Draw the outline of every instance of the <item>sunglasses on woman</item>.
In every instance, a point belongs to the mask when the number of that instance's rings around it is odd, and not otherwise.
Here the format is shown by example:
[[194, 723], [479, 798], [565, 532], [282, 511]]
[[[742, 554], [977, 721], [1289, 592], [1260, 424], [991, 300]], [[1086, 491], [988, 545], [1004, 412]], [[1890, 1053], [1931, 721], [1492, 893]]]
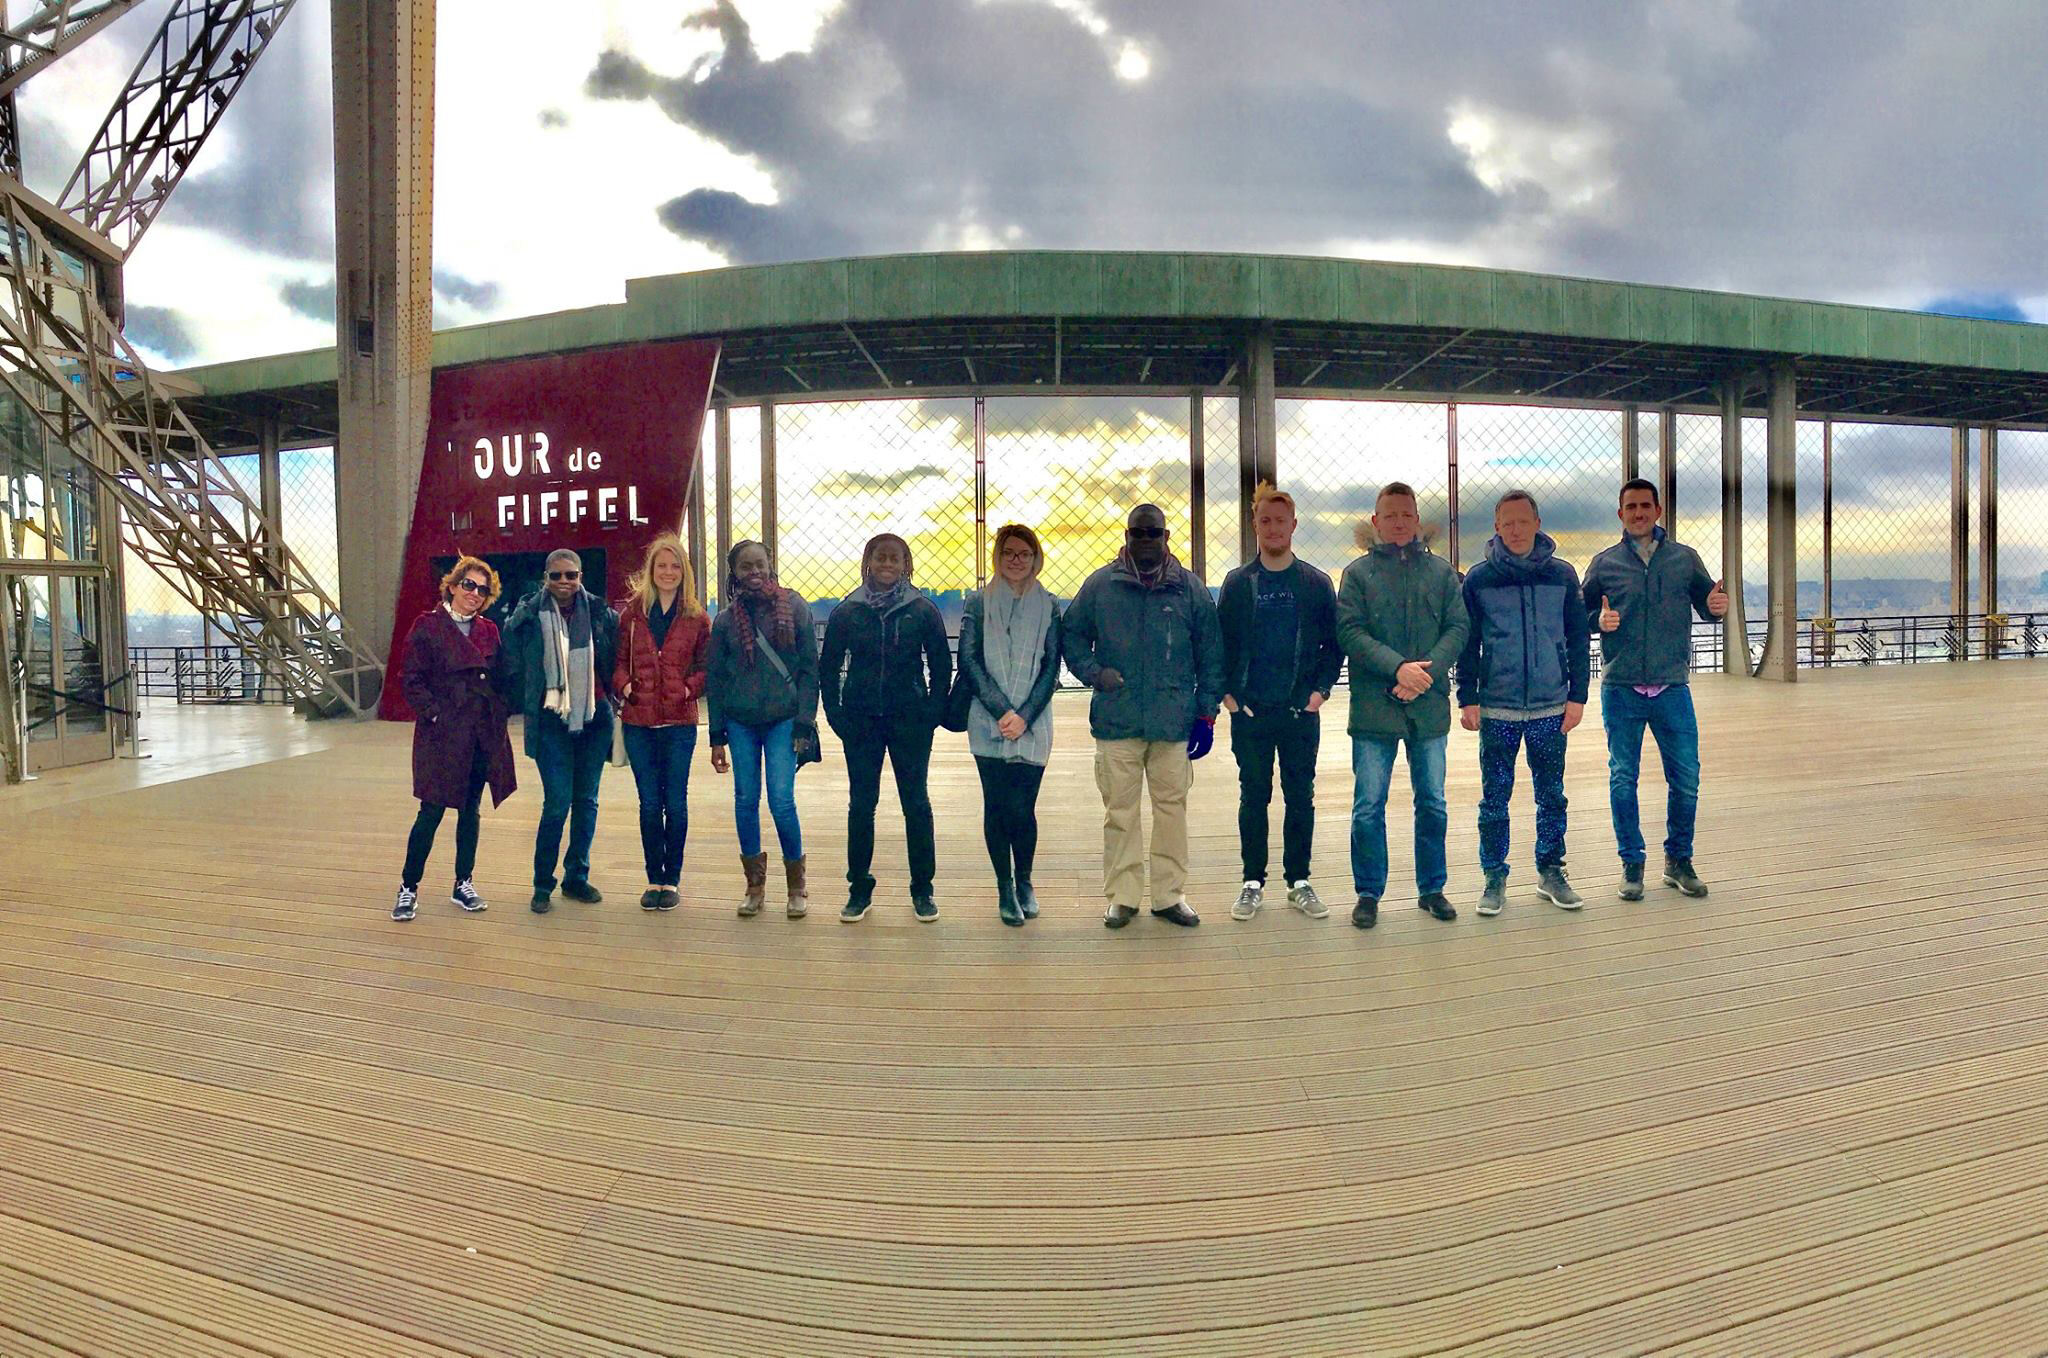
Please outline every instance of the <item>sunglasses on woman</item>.
[[482, 594], [488, 591], [488, 584], [474, 579], [465, 579], [457, 582], [457, 588], [472, 594]]

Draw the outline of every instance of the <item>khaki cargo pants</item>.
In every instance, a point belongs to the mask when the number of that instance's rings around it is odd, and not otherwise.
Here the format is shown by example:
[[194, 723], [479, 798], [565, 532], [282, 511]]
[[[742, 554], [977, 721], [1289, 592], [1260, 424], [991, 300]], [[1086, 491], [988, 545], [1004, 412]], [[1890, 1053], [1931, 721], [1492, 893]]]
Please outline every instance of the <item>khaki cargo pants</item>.
[[1143, 903], [1145, 864], [1142, 799], [1149, 788], [1152, 813], [1150, 872], [1152, 907], [1162, 910], [1181, 900], [1187, 876], [1188, 844], [1187, 804], [1193, 769], [1184, 741], [1096, 740], [1095, 773], [1104, 808], [1104, 893], [1109, 904], [1137, 908]]

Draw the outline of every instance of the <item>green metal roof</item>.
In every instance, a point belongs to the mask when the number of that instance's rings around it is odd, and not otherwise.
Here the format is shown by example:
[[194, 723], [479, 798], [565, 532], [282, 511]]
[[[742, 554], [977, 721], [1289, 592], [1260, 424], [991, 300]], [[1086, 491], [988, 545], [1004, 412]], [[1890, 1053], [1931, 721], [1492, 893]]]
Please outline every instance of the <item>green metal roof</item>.
[[[1251, 327], [1270, 322], [1275, 336], [1276, 384], [1282, 389], [1705, 404], [1720, 377], [1778, 357], [1798, 359], [1802, 411], [1973, 420], [2038, 420], [2048, 413], [2048, 326], [1494, 270], [1353, 260], [1195, 253], [1023, 251], [885, 256], [721, 269], [629, 281], [623, 303], [442, 331], [433, 340], [436, 367], [674, 337], [723, 338], [720, 389], [734, 400], [838, 392], [901, 395], [968, 387], [1211, 387], [1233, 377]], [[334, 403], [335, 353], [326, 349], [185, 369], [203, 427], [229, 441], [266, 400], [306, 416], [304, 433], [317, 436]]]

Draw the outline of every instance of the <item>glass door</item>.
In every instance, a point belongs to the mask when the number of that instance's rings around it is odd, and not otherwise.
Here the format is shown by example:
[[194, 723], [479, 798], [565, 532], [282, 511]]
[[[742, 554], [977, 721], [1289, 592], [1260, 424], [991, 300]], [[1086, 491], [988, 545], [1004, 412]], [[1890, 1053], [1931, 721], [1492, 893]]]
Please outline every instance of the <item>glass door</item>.
[[21, 699], [26, 766], [30, 773], [113, 757], [113, 725], [105, 709], [103, 642], [103, 580], [93, 577], [21, 572], [0, 574], [0, 588], [6, 591], [10, 607], [3, 611], [10, 629], [7, 650], [16, 673], [8, 677]]

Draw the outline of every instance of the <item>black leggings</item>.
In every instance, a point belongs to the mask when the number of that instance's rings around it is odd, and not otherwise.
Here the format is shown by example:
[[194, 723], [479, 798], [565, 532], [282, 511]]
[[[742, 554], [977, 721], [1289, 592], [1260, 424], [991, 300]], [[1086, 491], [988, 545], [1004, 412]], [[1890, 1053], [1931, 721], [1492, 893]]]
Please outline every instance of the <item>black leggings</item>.
[[1031, 882], [1038, 832], [1035, 816], [1035, 806], [1044, 772], [1043, 765], [975, 756], [984, 794], [984, 836], [998, 883]]
[[[455, 878], [458, 882], [468, 880], [473, 873], [480, 831], [480, 804], [483, 791], [488, 781], [489, 754], [481, 748], [474, 753], [465, 803], [457, 812]], [[402, 879], [403, 885], [416, 889], [422, 876], [446, 807], [422, 802], [409, 836]]]

